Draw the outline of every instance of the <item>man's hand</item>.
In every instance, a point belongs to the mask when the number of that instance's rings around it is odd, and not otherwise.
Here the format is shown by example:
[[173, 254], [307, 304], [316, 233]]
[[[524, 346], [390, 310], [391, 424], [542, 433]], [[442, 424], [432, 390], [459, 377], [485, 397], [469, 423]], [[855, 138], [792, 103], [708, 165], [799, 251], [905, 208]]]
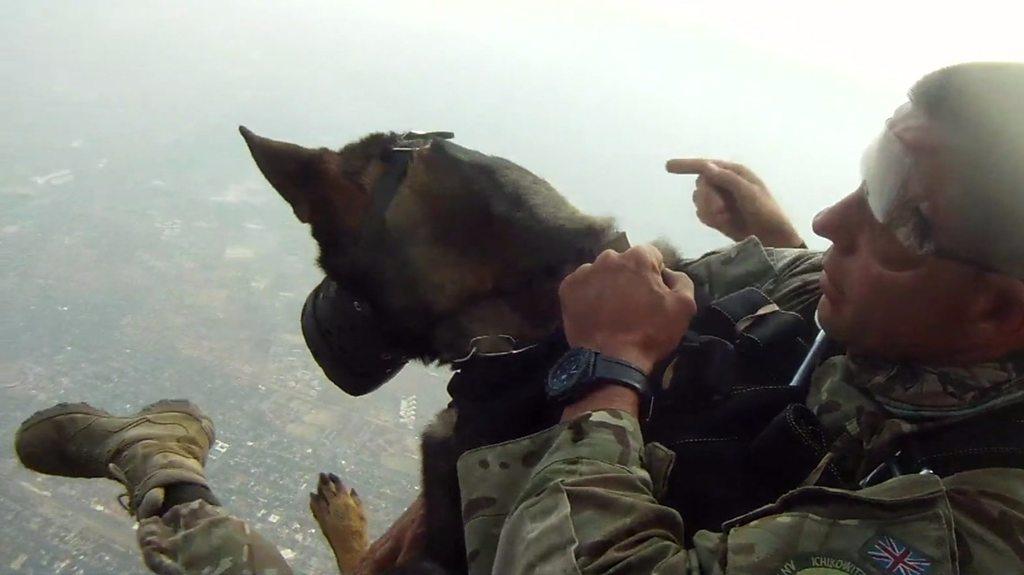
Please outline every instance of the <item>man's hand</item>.
[[[655, 364], [675, 350], [696, 311], [693, 282], [685, 274], [665, 269], [661, 253], [651, 245], [638, 245], [621, 254], [610, 250], [601, 253], [592, 264], [584, 264], [562, 281], [559, 290], [565, 335], [570, 346], [587, 348], [631, 363], [649, 375]], [[606, 408], [627, 409], [632, 396], [632, 413], [636, 412], [636, 393], [616, 385], [602, 387], [578, 403], [588, 405], [587, 411]], [[591, 405], [587, 403], [590, 397], [608, 397], [614, 405]]]
[[792, 224], [760, 178], [745, 166], [732, 162], [691, 158], [669, 160], [666, 165], [666, 171], [676, 174], [698, 174], [693, 198], [699, 220], [706, 225], [719, 231], [735, 241], [741, 240], [751, 235], [758, 237], [764, 245], [771, 247], [802, 247], [804, 243]]
[[[649, 245], [638, 245], [621, 254], [610, 250], [603, 251], [592, 264], [584, 264], [562, 281], [559, 290], [565, 335], [570, 346], [587, 348], [631, 363], [649, 375], [656, 364], [674, 351], [696, 312], [693, 284], [688, 275], [665, 269], [661, 252]], [[563, 421], [585, 412], [601, 409], [620, 409], [636, 415], [638, 411], [638, 398], [635, 392], [615, 384], [609, 384], [598, 388], [563, 411]]]

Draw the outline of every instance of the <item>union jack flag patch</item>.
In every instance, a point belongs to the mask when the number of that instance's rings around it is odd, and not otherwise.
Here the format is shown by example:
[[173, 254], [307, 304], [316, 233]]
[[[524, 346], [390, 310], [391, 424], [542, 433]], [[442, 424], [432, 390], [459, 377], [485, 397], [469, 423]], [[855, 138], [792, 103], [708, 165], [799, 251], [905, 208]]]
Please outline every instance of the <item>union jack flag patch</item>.
[[896, 538], [886, 535], [880, 535], [869, 541], [862, 549], [862, 552], [873, 561], [876, 567], [886, 575], [926, 575], [932, 571], [932, 560]]

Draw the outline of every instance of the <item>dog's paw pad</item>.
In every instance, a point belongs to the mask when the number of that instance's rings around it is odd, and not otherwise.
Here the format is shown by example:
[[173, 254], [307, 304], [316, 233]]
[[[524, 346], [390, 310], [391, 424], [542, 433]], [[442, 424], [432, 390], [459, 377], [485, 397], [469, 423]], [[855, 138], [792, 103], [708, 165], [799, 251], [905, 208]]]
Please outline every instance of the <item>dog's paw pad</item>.
[[368, 544], [367, 523], [363, 507], [356, 491], [346, 486], [336, 474], [320, 472], [316, 491], [310, 493], [310, 510], [335, 553], [340, 563], [349, 563], [364, 552]]

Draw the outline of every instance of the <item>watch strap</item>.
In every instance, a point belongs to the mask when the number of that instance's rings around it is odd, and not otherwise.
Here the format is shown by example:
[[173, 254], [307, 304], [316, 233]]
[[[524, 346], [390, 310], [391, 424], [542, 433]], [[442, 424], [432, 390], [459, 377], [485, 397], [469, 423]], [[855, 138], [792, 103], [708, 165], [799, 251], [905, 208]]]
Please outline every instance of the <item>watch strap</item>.
[[625, 361], [599, 353], [595, 353], [589, 380], [576, 390], [577, 397], [597, 385], [604, 383], [624, 386], [634, 390], [639, 395], [639, 421], [644, 422], [650, 419], [653, 408], [653, 397], [650, 383], [646, 374], [635, 366]]
[[643, 399], [651, 395], [650, 385], [645, 374], [638, 368], [627, 362], [598, 353], [593, 364], [592, 379], [612, 383], [616, 383], [634, 389]]

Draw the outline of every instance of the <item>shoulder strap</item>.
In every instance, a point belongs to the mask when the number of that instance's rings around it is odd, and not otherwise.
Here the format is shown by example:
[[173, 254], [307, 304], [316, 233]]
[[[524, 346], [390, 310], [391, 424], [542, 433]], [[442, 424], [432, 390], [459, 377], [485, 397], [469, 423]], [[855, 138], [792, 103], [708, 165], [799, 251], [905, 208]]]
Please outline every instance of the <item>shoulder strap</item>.
[[903, 474], [929, 471], [940, 476], [947, 476], [967, 470], [996, 467], [1024, 469], [1024, 402], [1022, 402], [929, 432], [909, 437], [903, 442], [901, 450], [894, 459], [898, 474]]

